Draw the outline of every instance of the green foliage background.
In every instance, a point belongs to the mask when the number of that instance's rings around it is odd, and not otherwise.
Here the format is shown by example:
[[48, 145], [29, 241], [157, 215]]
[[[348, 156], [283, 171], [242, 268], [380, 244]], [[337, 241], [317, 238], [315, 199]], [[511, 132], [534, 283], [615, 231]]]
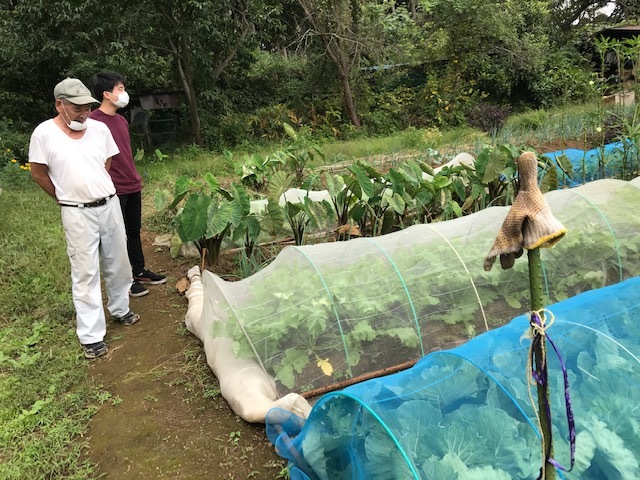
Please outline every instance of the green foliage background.
[[[14, 152], [26, 151], [25, 138], [5, 138], [16, 133], [28, 133], [39, 122], [52, 115], [52, 87], [65, 76], [75, 76], [89, 84], [94, 73], [109, 68], [125, 74], [131, 94], [182, 92], [185, 102], [179, 113], [181, 128], [179, 140], [220, 150], [240, 145], [279, 139], [283, 132], [275, 127], [285, 120], [322, 137], [347, 138], [363, 134], [385, 134], [411, 126], [451, 127], [465, 123], [466, 115], [479, 101], [523, 107], [546, 107], [584, 98], [590, 93], [586, 87], [597, 60], [593, 47], [593, 34], [601, 27], [623, 20], [638, 21], [638, 12], [630, 7], [620, 8], [607, 18], [595, 14], [603, 2], [460, 0], [282, 0], [215, 0], [110, 2], [110, 11], [117, 15], [101, 15], [104, 5], [94, 0], [80, 2], [73, 0], [4, 0], [0, 9], [0, 67], [0, 135]], [[354, 128], [353, 116], [345, 106], [350, 97], [363, 128]], [[305, 15], [305, 7], [317, 13], [314, 19]], [[587, 19], [576, 26], [568, 21], [572, 18]]]

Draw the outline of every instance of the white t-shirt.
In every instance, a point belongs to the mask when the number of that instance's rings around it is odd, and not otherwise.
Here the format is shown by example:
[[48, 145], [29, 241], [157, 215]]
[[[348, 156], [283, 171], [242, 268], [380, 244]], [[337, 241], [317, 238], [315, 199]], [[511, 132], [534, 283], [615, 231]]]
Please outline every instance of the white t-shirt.
[[29, 151], [29, 162], [47, 165], [49, 175], [56, 191], [56, 196], [59, 202], [73, 204], [90, 203], [116, 193], [115, 187], [105, 167], [106, 160], [120, 152], [108, 128], [104, 123], [88, 118], [86, 129], [81, 139], [71, 139], [51, 118], [37, 126], [31, 137]]

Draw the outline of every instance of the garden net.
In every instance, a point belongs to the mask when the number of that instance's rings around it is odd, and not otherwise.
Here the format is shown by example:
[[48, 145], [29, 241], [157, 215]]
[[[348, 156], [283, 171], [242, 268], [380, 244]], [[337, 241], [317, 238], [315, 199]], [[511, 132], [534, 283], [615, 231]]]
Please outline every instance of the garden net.
[[[267, 433], [280, 454], [289, 460], [291, 479], [432, 479], [445, 480], [528, 479], [537, 477], [542, 461], [540, 436], [534, 408], [535, 388], [530, 393], [527, 376], [530, 339], [524, 336], [529, 330], [528, 316], [519, 316], [507, 325], [479, 336], [452, 350], [430, 353], [409, 370], [358, 384], [319, 398], [305, 424], [300, 418], [278, 409], [272, 409], [267, 416]], [[559, 477], [585, 480], [640, 479], [640, 278], [634, 278], [613, 286], [587, 292], [549, 307], [555, 319], [548, 331], [566, 365], [577, 434], [575, 468]], [[549, 349], [549, 377], [555, 460], [566, 467], [570, 465], [569, 437], [562, 369], [557, 356]]]
[[563, 157], [571, 164], [571, 172], [568, 176], [558, 165], [557, 172], [560, 185], [575, 186], [599, 179], [615, 177], [629, 178], [640, 171], [640, 160], [638, 146], [630, 140], [606, 144], [601, 147], [585, 151], [579, 149], [569, 148], [553, 152], [543, 153], [545, 157], [558, 161]]
[[[242, 358], [253, 358], [275, 380], [279, 395], [295, 392], [310, 396], [336, 386], [341, 386], [408, 366], [429, 352], [454, 347], [481, 333], [505, 324], [508, 320], [528, 310], [529, 284], [526, 259], [519, 259], [512, 270], [483, 271], [483, 262], [509, 207], [493, 207], [471, 215], [450, 221], [414, 226], [385, 236], [298, 247], [286, 247], [267, 268], [241, 281], [227, 282], [212, 274], [202, 276], [209, 314], [213, 317], [213, 336], [231, 337], [233, 353]], [[568, 229], [568, 234], [555, 248], [542, 250], [546, 298], [545, 304], [555, 303], [585, 291], [609, 285], [640, 274], [640, 214], [640, 189], [630, 183], [617, 180], [599, 180], [574, 189], [549, 192], [545, 197], [554, 214]]]

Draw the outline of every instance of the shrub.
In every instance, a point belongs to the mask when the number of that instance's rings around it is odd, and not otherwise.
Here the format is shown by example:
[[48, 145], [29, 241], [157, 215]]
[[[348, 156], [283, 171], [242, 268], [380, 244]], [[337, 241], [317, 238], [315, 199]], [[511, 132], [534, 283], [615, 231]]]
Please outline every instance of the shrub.
[[30, 166], [28, 163], [20, 162], [12, 150], [5, 147], [0, 141], [0, 188], [25, 185], [30, 180]]
[[513, 128], [528, 129], [536, 130], [550, 121], [550, 114], [544, 110], [531, 110], [508, 118], [505, 122], [505, 126]]
[[[23, 133], [28, 131], [27, 125], [17, 125], [10, 119], [2, 118], [4, 119], [0, 119], [0, 146], [4, 152], [7, 148], [11, 150], [11, 159], [16, 159], [18, 163], [25, 164], [28, 160], [28, 149], [30, 134], [28, 133]], [[1, 156], [0, 161], [4, 159]]]
[[496, 131], [501, 128], [510, 113], [510, 107], [506, 105], [501, 105], [486, 103], [479, 103], [468, 112], [467, 117], [467, 121], [470, 126], [474, 127], [486, 132], [491, 133]]

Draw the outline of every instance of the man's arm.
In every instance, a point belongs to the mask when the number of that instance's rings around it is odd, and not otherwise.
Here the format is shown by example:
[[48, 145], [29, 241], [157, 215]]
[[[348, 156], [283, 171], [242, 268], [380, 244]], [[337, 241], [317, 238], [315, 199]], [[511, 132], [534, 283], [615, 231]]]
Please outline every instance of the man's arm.
[[48, 166], [44, 164], [34, 163], [30, 163], [31, 171], [31, 175], [34, 181], [49, 195], [57, 201], [55, 192], [55, 188], [48, 174]]
[[109, 171], [111, 166], [112, 158], [113, 157], [109, 157], [106, 161], [105, 163], [105, 167], [107, 171], [108, 173]]

